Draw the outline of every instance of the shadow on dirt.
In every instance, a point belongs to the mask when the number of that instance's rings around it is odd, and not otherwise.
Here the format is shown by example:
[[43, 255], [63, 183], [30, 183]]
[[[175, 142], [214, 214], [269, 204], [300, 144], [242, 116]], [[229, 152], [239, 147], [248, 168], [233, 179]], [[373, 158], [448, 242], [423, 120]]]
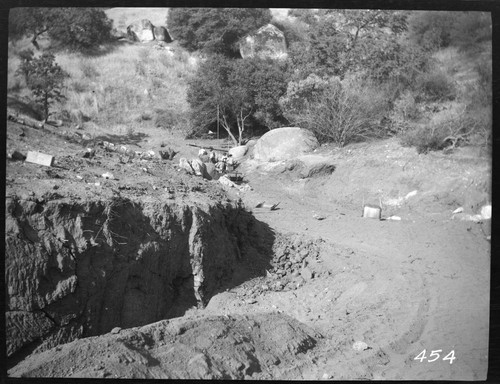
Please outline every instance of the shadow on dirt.
[[111, 134], [106, 134], [97, 136], [91, 140], [94, 141], [107, 141], [116, 145], [135, 145], [140, 147], [139, 143], [150, 135], [140, 132], [136, 132], [132, 134], [119, 135]]
[[25, 97], [24, 98], [15, 96], [8, 95], [7, 98], [7, 108], [18, 113], [29, 117], [36, 120], [42, 120], [43, 118], [42, 113], [39, 107], [32, 101]]
[[[191, 274], [174, 279], [172, 283], [175, 298], [171, 308], [168, 312], [167, 318], [182, 317], [190, 308], [202, 305], [206, 306], [215, 295], [238, 286], [254, 278], [266, 276], [266, 271], [270, 269], [273, 256], [273, 247], [276, 236], [274, 231], [267, 224], [256, 219], [250, 212], [240, 209], [234, 214], [226, 216], [226, 224], [232, 239], [225, 239], [234, 245], [234, 258], [214, 264], [211, 257], [217, 250], [208, 250], [203, 266], [205, 278], [202, 302], [197, 301], [196, 294], [194, 290], [195, 283]], [[220, 248], [226, 246], [220, 242]]]
[[238, 259], [234, 266], [232, 275], [230, 279], [222, 281], [220, 287], [209, 297], [211, 298], [216, 294], [235, 287], [255, 278], [266, 276], [266, 271], [272, 268], [271, 261], [273, 258], [273, 246], [276, 239], [275, 231], [266, 223], [258, 220], [250, 212], [242, 211], [236, 219], [234, 223], [230, 223], [230, 228], [236, 231], [235, 237], [238, 245]]

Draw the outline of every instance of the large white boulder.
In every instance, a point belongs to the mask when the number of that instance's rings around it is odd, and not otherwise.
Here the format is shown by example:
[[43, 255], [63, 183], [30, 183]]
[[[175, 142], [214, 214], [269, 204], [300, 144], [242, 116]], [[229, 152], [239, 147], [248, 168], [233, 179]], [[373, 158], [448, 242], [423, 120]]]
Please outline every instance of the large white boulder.
[[309, 153], [319, 146], [319, 142], [311, 131], [295, 127], [287, 127], [272, 130], [263, 135], [257, 142], [253, 150], [253, 156], [256, 160], [272, 162], [277, 161], [295, 159], [297, 156]]
[[142, 19], [133, 23], [127, 27], [127, 33], [130, 38], [135, 41], [143, 42], [147, 42], [155, 40], [154, 27], [150, 21], [146, 19]]
[[287, 50], [285, 37], [283, 32], [275, 26], [271, 24], [267, 24], [259, 29], [255, 32], [247, 35], [239, 41], [239, 48], [242, 58], [251, 58], [255, 57], [277, 59], [286, 59], [287, 55]]

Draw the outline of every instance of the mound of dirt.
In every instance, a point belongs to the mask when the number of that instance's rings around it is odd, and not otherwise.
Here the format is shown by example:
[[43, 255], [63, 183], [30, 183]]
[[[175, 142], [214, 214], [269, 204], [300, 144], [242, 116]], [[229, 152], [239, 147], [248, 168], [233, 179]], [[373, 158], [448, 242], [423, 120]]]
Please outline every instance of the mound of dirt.
[[307, 359], [305, 353], [314, 348], [321, 336], [310, 328], [289, 316], [277, 313], [263, 313], [249, 316], [240, 315], [230, 316], [195, 316], [191, 318], [179, 318], [157, 322], [143, 327], [125, 330], [115, 329], [110, 334], [78, 340], [32, 356], [10, 370], [9, 375], [15, 377], [76, 377], [99, 378], [212, 379], [270, 379], [279, 376], [279, 372], [289, 369], [299, 362]]

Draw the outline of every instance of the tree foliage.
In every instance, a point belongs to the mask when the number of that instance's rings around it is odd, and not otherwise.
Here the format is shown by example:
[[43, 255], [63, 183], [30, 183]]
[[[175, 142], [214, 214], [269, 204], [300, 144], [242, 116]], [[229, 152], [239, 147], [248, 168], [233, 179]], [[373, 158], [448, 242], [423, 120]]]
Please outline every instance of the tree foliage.
[[347, 72], [356, 72], [366, 67], [366, 62], [370, 59], [373, 49], [387, 42], [396, 43], [399, 37], [406, 29], [406, 14], [398, 11], [368, 10], [295, 10], [290, 13], [309, 25], [306, 39], [291, 46], [290, 53], [292, 63], [297, 70], [297, 78], [304, 78], [313, 73], [322, 76], [337, 76], [344, 77]]
[[464, 48], [470, 47], [481, 41], [490, 40], [492, 32], [491, 25], [491, 16], [485, 12], [459, 12], [437, 11], [419, 11], [411, 14], [408, 19], [409, 31], [409, 36], [412, 42], [427, 50], [432, 51], [452, 45]]
[[61, 94], [64, 78], [68, 76], [66, 72], [56, 63], [54, 55], [50, 53], [45, 53], [38, 57], [34, 57], [33, 50], [22, 51], [21, 58], [21, 63], [16, 74], [24, 76], [28, 87], [33, 93], [35, 97], [35, 101], [42, 106], [44, 114], [45, 122], [50, 114], [49, 109], [53, 102], [62, 100], [65, 97]]
[[256, 58], [252, 59], [229, 59], [222, 55], [213, 55], [200, 65], [196, 75], [189, 83], [188, 92], [188, 101], [192, 110], [192, 122], [197, 127], [213, 129], [219, 119], [220, 124], [232, 139], [235, 144], [241, 143], [245, 131], [250, 127], [261, 125], [271, 128], [279, 126], [283, 119], [278, 101], [286, 89], [286, 77], [284, 69], [278, 62]]
[[52, 24], [53, 16], [53, 11], [49, 8], [27, 7], [22, 7], [20, 8], [14, 8], [10, 11], [9, 18], [9, 39], [18, 39], [25, 36], [30, 37], [32, 43], [36, 49], [40, 49], [37, 40], [40, 35], [48, 31]]
[[98, 8], [54, 8], [53, 15], [57, 21], [51, 27], [48, 32], [51, 39], [59, 42], [62, 46], [77, 50], [88, 49], [103, 43], [109, 41], [112, 27], [112, 21], [108, 18], [103, 10]]
[[270, 22], [272, 17], [269, 9], [255, 8], [171, 8], [168, 14], [167, 23], [170, 32], [180, 45], [190, 51], [201, 50], [207, 52], [223, 54], [229, 56], [237, 56], [238, 49], [237, 44], [238, 40], [246, 34]]
[[47, 33], [52, 41], [59, 43], [62, 47], [66, 47], [74, 49], [87, 49], [109, 40], [112, 27], [112, 23], [103, 10], [99, 8], [27, 8], [13, 8], [9, 17], [9, 38], [16, 39], [26, 36], [31, 37], [31, 41], [35, 48], [40, 49], [37, 40], [40, 35]]

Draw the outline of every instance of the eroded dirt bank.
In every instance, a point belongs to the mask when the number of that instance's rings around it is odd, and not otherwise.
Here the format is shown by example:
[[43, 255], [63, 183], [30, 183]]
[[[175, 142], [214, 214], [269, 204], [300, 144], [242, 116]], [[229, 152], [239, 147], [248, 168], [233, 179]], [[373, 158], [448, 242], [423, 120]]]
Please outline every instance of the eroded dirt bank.
[[6, 281], [8, 288], [6, 319], [7, 351], [9, 356], [16, 360], [33, 351], [39, 352], [80, 337], [93, 336], [108, 332], [115, 327], [125, 328], [152, 323], [159, 320], [182, 315], [190, 307], [203, 306], [218, 289], [230, 284], [237, 262], [247, 254], [260, 255], [265, 270], [266, 230], [258, 227], [258, 223], [235, 202], [217, 203], [141, 202], [119, 197], [104, 200], [80, 202], [69, 199], [21, 199], [15, 196], [6, 199]]

